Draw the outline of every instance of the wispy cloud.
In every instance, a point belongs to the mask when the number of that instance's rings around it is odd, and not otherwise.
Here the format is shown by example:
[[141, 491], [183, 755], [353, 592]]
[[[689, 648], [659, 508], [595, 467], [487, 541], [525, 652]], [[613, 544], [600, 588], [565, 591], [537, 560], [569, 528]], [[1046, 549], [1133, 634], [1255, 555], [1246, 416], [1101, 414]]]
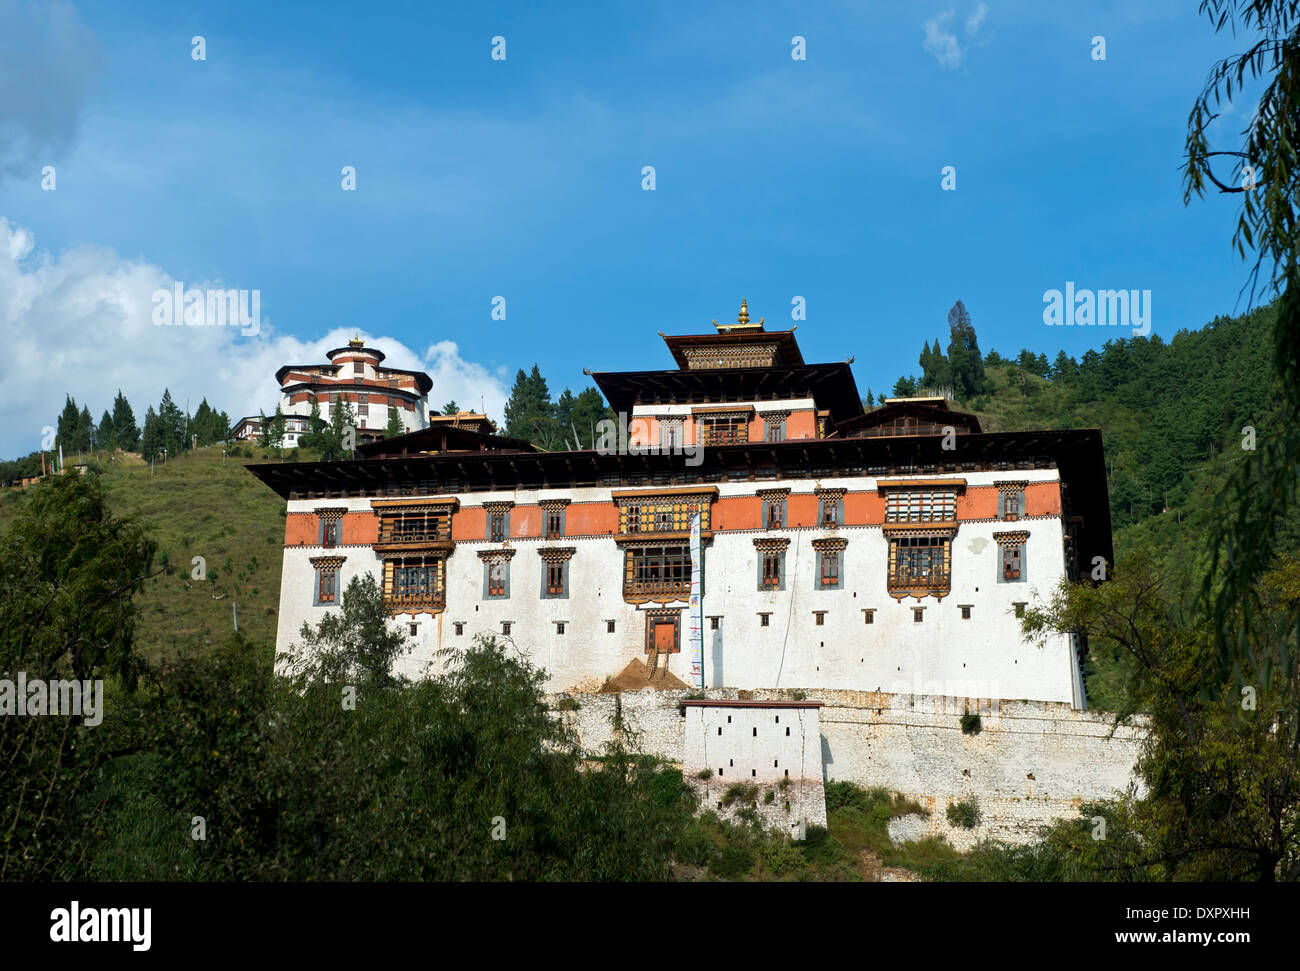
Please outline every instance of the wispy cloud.
[[949, 25], [957, 15], [955, 9], [950, 9], [933, 17], [925, 22], [923, 47], [926, 52], [932, 54], [944, 70], [952, 70], [959, 66], [967, 53], [970, 43], [978, 33], [988, 13], [987, 5], [981, 0], [973, 12], [968, 15], [964, 23], [964, 32], [968, 47], [963, 47], [957, 36], [956, 28], [949, 29]]

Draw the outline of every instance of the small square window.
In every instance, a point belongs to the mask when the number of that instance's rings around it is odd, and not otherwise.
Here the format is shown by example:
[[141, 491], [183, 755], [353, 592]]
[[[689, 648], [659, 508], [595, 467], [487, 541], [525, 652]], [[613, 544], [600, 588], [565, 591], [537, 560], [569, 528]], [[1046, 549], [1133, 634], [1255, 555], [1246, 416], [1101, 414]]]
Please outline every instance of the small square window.
[[924, 607], [913, 607], [914, 619], [914, 623], [921, 623], [923, 620], [923, 615]]
[[607, 620], [607, 633], [611, 634], [615, 633], [615, 620]]
[[1023, 618], [1025, 614], [1026, 602], [1014, 602], [1015, 616], [1018, 618]]
[[814, 614], [816, 626], [824, 626], [825, 611], [816, 611]]
[[863, 609], [864, 619], [864, 623], [869, 625], [874, 623], [874, 617], [875, 609]]
[[785, 499], [763, 499], [763, 525], [765, 529], [779, 529], [785, 525]]
[[565, 622], [557, 621], [556, 624], [556, 631], [557, 635], [563, 635], [565, 632]]
[[971, 612], [972, 608], [971, 605], [963, 605], [960, 607], [961, 613], [961, 619], [966, 620], [971, 619]]
[[413, 637], [417, 636], [418, 630], [418, 624], [414, 623], [409, 623], [409, 635]]
[[511, 631], [512, 622], [508, 621], [501, 621], [502, 630], [502, 634], [508, 636], [510, 635]]
[[719, 625], [720, 617], [714, 616], [709, 617], [710, 625], [710, 630], [719, 630]]
[[769, 626], [770, 617], [770, 613], [759, 613], [760, 621], [760, 626], [765, 627]]
[[454, 622], [453, 626], [455, 636], [463, 636], [464, 630], [464, 622]]

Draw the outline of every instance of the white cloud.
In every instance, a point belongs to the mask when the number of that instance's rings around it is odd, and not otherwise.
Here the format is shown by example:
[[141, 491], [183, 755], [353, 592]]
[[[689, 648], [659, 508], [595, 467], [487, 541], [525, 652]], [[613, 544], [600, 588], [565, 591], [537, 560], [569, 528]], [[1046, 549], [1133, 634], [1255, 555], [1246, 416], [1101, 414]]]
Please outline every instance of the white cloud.
[[947, 32], [944, 28], [946, 24], [954, 15], [951, 10], [928, 20], [925, 24], [924, 50], [935, 56], [943, 69], [953, 69], [961, 63], [962, 52], [955, 34]]
[[[926, 51], [934, 56], [942, 68], [949, 70], [959, 66], [969, 48], [964, 49], [959, 41], [955, 31], [951, 31], [946, 27], [955, 15], [955, 10], [950, 9], [926, 21], [924, 27], [925, 37], [923, 45]], [[986, 18], [988, 12], [987, 5], [981, 0], [975, 9], [965, 20], [964, 29], [968, 42], [973, 40]]]
[[0, 363], [0, 456], [13, 457], [39, 449], [43, 426], [54, 425], [67, 393], [90, 408], [96, 424], [120, 387], [142, 423], [147, 406], [158, 402], [167, 387], [180, 406], [195, 409], [203, 397], [232, 418], [274, 410], [278, 395], [273, 373], [284, 364], [323, 362], [325, 352], [343, 344], [356, 333], [383, 351], [393, 366], [429, 372], [434, 382], [430, 405], [435, 408], [453, 398], [465, 408], [485, 401], [489, 414], [499, 421], [507, 395], [503, 371], [495, 372], [461, 358], [455, 342], [436, 342], [421, 355], [398, 340], [340, 326], [310, 342], [274, 331], [263, 303], [261, 333], [247, 338], [233, 326], [157, 326], [152, 322], [154, 292], [180, 282], [188, 287], [220, 286], [218, 281], [176, 281], [162, 268], [146, 261], [124, 259], [105, 247], [79, 246], [55, 255], [38, 250], [32, 233], [0, 216], [0, 336], [6, 351]]

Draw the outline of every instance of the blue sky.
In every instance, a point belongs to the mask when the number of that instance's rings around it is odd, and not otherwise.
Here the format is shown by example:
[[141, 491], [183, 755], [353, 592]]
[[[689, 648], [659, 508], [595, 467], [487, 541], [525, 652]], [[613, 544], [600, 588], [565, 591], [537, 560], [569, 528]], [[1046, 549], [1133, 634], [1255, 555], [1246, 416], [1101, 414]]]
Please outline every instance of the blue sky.
[[[1166, 338], [1240, 308], [1246, 268], [1229, 248], [1237, 201], [1218, 195], [1184, 208], [1180, 172], [1186, 116], [1211, 64], [1243, 43], [1214, 33], [1190, 2], [1043, 4], [1000, 0], [897, 4], [184, 4], [143, 3], [31, 4], [0, 0], [0, 107], [0, 327], [37, 359], [4, 366], [0, 402], [18, 420], [0, 434], [0, 454], [28, 451], [70, 390], [98, 416], [118, 385], [143, 409], [167, 384], [240, 415], [275, 406], [274, 368], [356, 329], [435, 376], [434, 403], [481, 394], [492, 412], [518, 369], [538, 362], [555, 392], [587, 382], [581, 372], [672, 366], [657, 333], [700, 332], [734, 316], [741, 296], [772, 327], [789, 327], [792, 297], [808, 302], [797, 333], [808, 360], [854, 360], [859, 389], [879, 392], [916, 367], [922, 341], [946, 336], [946, 310], [963, 299], [985, 350], [1080, 353], [1122, 333], [1115, 328], [1048, 328], [1042, 321], [1044, 291], [1065, 286], [1152, 290], [1152, 330]], [[261, 290], [264, 327], [258, 338], [162, 331], [148, 325], [149, 293], [159, 279]], [[1218, 127], [1232, 139], [1251, 113], [1237, 104]], [[341, 190], [341, 166], [356, 166], [357, 191]], [[957, 191], [940, 190], [943, 166], [957, 167]], [[41, 190], [42, 166], [56, 166], [57, 191]], [[793, 36], [806, 37], [807, 60], [791, 60]], [[491, 320], [491, 299], [506, 297], [506, 321]], [[191, 59], [192, 36], [206, 38], [206, 61]], [[642, 166], [656, 167], [656, 190], [642, 190]], [[1093, 36], [1105, 37], [1106, 61], [1091, 58]], [[496, 35], [506, 38], [506, 60], [490, 58]]]

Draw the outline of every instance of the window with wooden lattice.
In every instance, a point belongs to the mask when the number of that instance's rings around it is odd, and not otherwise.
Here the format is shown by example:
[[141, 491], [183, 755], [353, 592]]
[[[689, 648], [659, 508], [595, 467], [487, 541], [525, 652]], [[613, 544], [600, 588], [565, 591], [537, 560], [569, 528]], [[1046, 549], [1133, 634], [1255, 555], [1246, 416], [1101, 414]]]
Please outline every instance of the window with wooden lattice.
[[902, 531], [888, 536], [890, 545], [889, 554], [887, 588], [892, 595], [900, 599], [905, 596], [935, 596], [941, 598], [951, 590], [951, 534], [944, 532], [920, 532]]
[[785, 588], [785, 556], [788, 545], [788, 540], [755, 540], [758, 568], [758, 590], [780, 590]]
[[997, 581], [1001, 583], [1023, 582], [1027, 579], [1025, 550], [1028, 532], [1007, 533], [993, 534], [999, 550], [999, 567]]
[[842, 570], [846, 541], [838, 538], [832, 539], [814, 540], [812, 544], [816, 554], [817, 572], [815, 588], [823, 590], [842, 589]]
[[344, 558], [336, 556], [311, 558], [310, 562], [314, 571], [314, 581], [313, 604], [319, 606], [333, 606], [339, 599], [339, 574]]
[[688, 533], [691, 526], [691, 519], [697, 512], [700, 516], [702, 531], [709, 531], [712, 495], [666, 495], [618, 499], [619, 519], [619, 533], [623, 535], [677, 533]]
[[542, 562], [542, 585], [541, 596], [548, 599], [567, 598], [569, 594], [569, 567], [575, 548], [558, 549], [554, 548], [546, 548], [539, 551]]
[[886, 494], [886, 523], [918, 523], [954, 521], [956, 517], [956, 492], [952, 489], [918, 490], [890, 490]]
[[625, 550], [625, 568], [624, 591], [625, 597], [675, 596], [685, 597], [690, 595], [691, 567], [689, 549], [686, 544], [630, 546]]
[[998, 519], [1005, 521], [1017, 521], [1025, 515], [1025, 489], [1026, 483], [998, 483], [999, 499], [999, 508]]
[[703, 417], [698, 420], [700, 443], [706, 446], [716, 445], [718, 446], [743, 443], [748, 440], [748, 417], [744, 415], [729, 415]]

